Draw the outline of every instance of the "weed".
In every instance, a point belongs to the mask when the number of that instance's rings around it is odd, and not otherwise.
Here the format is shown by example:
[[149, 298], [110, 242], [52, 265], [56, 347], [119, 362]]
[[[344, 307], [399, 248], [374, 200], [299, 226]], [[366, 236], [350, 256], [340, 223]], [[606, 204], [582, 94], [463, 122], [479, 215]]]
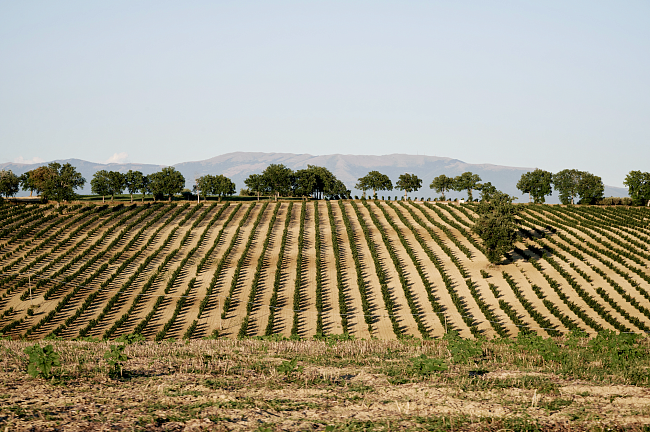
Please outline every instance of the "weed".
[[287, 375], [288, 375], [294, 372], [301, 372], [303, 371], [303, 367], [297, 365], [297, 358], [292, 359], [294, 360], [288, 361], [284, 361], [283, 363], [276, 367], [276, 369], [279, 373], [283, 373]]
[[108, 363], [110, 367], [108, 375], [112, 378], [117, 378], [119, 372], [119, 377], [123, 377], [123, 368], [124, 364], [128, 359], [127, 355], [123, 352], [126, 345], [112, 345], [109, 350], [104, 354], [104, 358]]
[[31, 377], [41, 377], [46, 379], [53, 378], [52, 373], [52, 369], [55, 367], [60, 367], [61, 365], [58, 353], [54, 352], [52, 345], [48, 345], [42, 348], [37, 344], [33, 346], [25, 348], [24, 351], [29, 357], [29, 362], [27, 372]]

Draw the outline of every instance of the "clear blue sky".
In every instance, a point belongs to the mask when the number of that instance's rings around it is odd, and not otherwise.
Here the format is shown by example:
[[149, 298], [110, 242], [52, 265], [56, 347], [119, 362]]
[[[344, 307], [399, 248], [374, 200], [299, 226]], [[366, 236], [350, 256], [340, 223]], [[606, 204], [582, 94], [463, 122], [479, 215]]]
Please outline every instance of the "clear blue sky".
[[301, 1], [229, 2], [207, 1], [5, 1], [0, 2], [0, 162], [77, 158], [100, 162], [108, 160], [167, 164], [204, 159], [232, 151], [369, 154], [409, 153], [451, 157], [474, 163], [538, 167], [554, 171], [574, 167], [602, 176], [606, 184], [621, 186], [626, 173], [635, 168], [650, 172], [650, 1], [547, 1]]

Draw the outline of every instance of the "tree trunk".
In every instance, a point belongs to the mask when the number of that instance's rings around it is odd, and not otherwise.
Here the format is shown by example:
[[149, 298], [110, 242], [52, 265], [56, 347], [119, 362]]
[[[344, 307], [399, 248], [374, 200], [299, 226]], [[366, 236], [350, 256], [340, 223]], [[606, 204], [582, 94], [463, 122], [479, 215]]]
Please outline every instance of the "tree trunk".
[[102, 202], [104, 205], [105, 201], [105, 196], [102, 196]]
[[169, 195], [168, 198], [168, 202], [171, 202], [171, 195]]
[[131, 193], [130, 196], [130, 200], [132, 204], [133, 202], [133, 194]]

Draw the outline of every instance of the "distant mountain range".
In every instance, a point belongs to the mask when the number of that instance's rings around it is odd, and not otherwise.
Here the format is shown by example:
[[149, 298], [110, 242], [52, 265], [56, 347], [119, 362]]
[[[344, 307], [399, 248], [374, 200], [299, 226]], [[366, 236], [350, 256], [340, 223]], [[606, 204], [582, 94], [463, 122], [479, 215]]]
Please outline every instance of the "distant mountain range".
[[[389, 176], [394, 184], [400, 174], [407, 172], [418, 175], [422, 179], [423, 188], [412, 196], [431, 198], [439, 196], [428, 187], [433, 178], [441, 174], [455, 176], [467, 171], [478, 174], [484, 182], [490, 182], [502, 191], [518, 197], [520, 202], [528, 201], [528, 196], [522, 196], [515, 186], [523, 173], [535, 168], [501, 166], [489, 164], [471, 164], [455, 159], [431, 156], [396, 154], [378, 156], [368, 155], [343, 155], [339, 154], [317, 156], [305, 154], [249, 152], [234, 152], [201, 161], [184, 162], [172, 165], [184, 175], [187, 187], [191, 188], [195, 178], [207, 174], [223, 174], [235, 182], [238, 189], [245, 187], [244, 181], [250, 174], [262, 172], [269, 164], [282, 164], [294, 170], [305, 168], [309, 165], [324, 166], [331, 171], [351, 189], [353, 194], [361, 195], [360, 191], [353, 189], [358, 179], [372, 170], [377, 170]], [[95, 172], [101, 169], [125, 172], [131, 169], [149, 174], [160, 170], [164, 165], [129, 163], [100, 164], [77, 159], [56, 160], [60, 163], [70, 163], [78, 169], [87, 180], [86, 186], [79, 193], [90, 194], [90, 180]], [[44, 162], [35, 164], [0, 163], [0, 169], [11, 170], [18, 175], [48, 163]], [[605, 186], [605, 196], [628, 197], [628, 189], [609, 186]], [[402, 195], [397, 189], [390, 192], [380, 192], [379, 195], [389, 196]], [[453, 192], [447, 195], [453, 198], [466, 197], [466, 193]], [[559, 202], [556, 192], [546, 200], [552, 203]]]

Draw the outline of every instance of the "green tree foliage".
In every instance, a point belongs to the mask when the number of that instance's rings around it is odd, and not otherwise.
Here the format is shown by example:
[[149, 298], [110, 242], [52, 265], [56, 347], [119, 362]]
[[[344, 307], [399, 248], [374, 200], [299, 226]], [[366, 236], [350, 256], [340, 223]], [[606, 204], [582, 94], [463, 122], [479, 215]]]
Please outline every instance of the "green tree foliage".
[[5, 196], [7, 198], [14, 195], [19, 191], [20, 181], [19, 177], [14, 174], [11, 170], [0, 170], [0, 194]]
[[477, 187], [481, 194], [481, 201], [489, 201], [498, 191], [496, 187], [491, 184], [491, 182], [485, 182]]
[[228, 178], [222, 175], [213, 176], [208, 174], [200, 177], [196, 180], [198, 192], [205, 197], [210, 195], [214, 195], [222, 197], [225, 196], [230, 196], [234, 194], [236, 190], [236, 185]]
[[111, 200], [113, 200], [116, 194], [121, 194], [123, 191], [126, 185], [125, 175], [117, 171], [109, 171], [108, 174], [110, 188]]
[[48, 379], [52, 376], [52, 369], [61, 365], [58, 353], [54, 352], [52, 345], [48, 345], [43, 348], [37, 344], [35, 345], [24, 349], [24, 353], [29, 357], [28, 369], [27, 371], [29, 375], [36, 378], [40, 377]]
[[343, 183], [339, 180], [326, 168], [312, 165], [308, 165], [308, 168], [296, 171], [294, 175], [295, 188], [294, 191], [296, 195], [303, 196], [310, 196], [316, 198], [321, 198], [325, 197], [332, 198], [348, 195], [349, 192]]
[[133, 194], [138, 192], [138, 191], [142, 192], [144, 199], [144, 191], [145, 187], [144, 183], [146, 178], [141, 171], [137, 171], [129, 170], [124, 176], [124, 186], [130, 195], [131, 199], [131, 202], [133, 202]]
[[630, 198], [631, 196], [634, 205], [645, 205], [650, 206], [650, 173], [638, 171], [630, 171], [626, 177], [624, 183], [628, 187]]
[[460, 192], [467, 189], [468, 197], [468, 201], [473, 201], [473, 196], [472, 191], [478, 189], [481, 179], [479, 175], [470, 172], [466, 172], [454, 178], [453, 189]]
[[42, 167], [23, 173], [19, 178], [21, 188], [26, 191], [30, 191], [30, 197], [32, 197], [34, 192], [40, 193], [41, 192], [38, 187], [36, 179], [37, 175], [36, 173], [40, 170], [47, 170], [47, 167]]
[[126, 183], [125, 174], [115, 171], [98, 170], [93, 176], [91, 180], [91, 191], [96, 194], [102, 196], [103, 202], [105, 201], [105, 196], [110, 195], [113, 201], [115, 194], [121, 194], [125, 187]]
[[91, 192], [97, 195], [102, 195], [102, 202], [105, 202], [105, 196], [110, 194], [110, 180], [108, 175], [108, 171], [104, 170], [99, 170], [94, 173], [93, 177], [90, 182], [91, 186]]
[[367, 175], [358, 179], [358, 182], [355, 186], [355, 188], [363, 191], [365, 199], [366, 190], [373, 190], [373, 197], [376, 198], [377, 192], [382, 190], [389, 191], [393, 190], [393, 186], [391, 181], [388, 176], [381, 173], [377, 171], [370, 171]]
[[405, 173], [401, 175], [396, 183], [396, 188], [405, 192], [405, 198], [407, 197], [407, 193], [414, 192], [418, 190], [422, 187], [422, 180], [415, 175], [409, 173]]
[[515, 216], [518, 212], [517, 206], [512, 203], [513, 198], [506, 194], [501, 192], [497, 192], [492, 196], [490, 201], [482, 201], [476, 209], [479, 216], [472, 230], [482, 239], [484, 246], [486, 256], [490, 262], [495, 263], [499, 262], [506, 253], [513, 249], [514, 245], [518, 238], [517, 229], [517, 220]]
[[583, 172], [578, 185], [578, 194], [580, 197], [580, 204], [595, 204], [603, 198], [604, 186], [601, 177], [592, 174], [587, 172]]
[[173, 167], [165, 167], [159, 172], [153, 173], [148, 176], [149, 180], [149, 190], [153, 195], [155, 200], [164, 196], [168, 196], [168, 200], [171, 201], [172, 196], [179, 193], [183, 190], [185, 183], [185, 179], [183, 175]]
[[244, 182], [249, 191], [256, 193], [259, 201], [260, 195], [262, 193], [267, 192], [265, 183], [264, 178], [261, 174], [251, 174], [248, 178], [244, 180]]
[[86, 181], [80, 173], [76, 171], [76, 168], [69, 163], [62, 165], [56, 162], [48, 163], [47, 171], [38, 171], [37, 188], [42, 191], [42, 195], [45, 199], [57, 201], [59, 204], [63, 201], [69, 201], [77, 197], [75, 189], [83, 187]]
[[453, 190], [454, 184], [454, 178], [447, 176], [443, 174], [434, 178], [430, 185], [430, 188], [435, 190], [437, 193], [441, 193], [443, 200], [446, 200], [445, 193], [450, 190]]
[[574, 204], [576, 199], [580, 198], [580, 203], [585, 204], [594, 204], [603, 197], [604, 187], [601, 178], [590, 173], [572, 169], [566, 169], [552, 175], [554, 187], [559, 193], [560, 201], [564, 204]]
[[271, 164], [262, 172], [262, 182], [265, 190], [274, 194], [276, 202], [279, 196], [287, 196], [291, 194], [294, 184], [294, 174], [292, 170], [282, 164]]
[[529, 193], [529, 200], [533, 199], [535, 203], [545, 203], [545, 195], [552, 195], [553, 174], [547, 171], [539, 169], [522, 174], [516, 188], [525, 193]]

